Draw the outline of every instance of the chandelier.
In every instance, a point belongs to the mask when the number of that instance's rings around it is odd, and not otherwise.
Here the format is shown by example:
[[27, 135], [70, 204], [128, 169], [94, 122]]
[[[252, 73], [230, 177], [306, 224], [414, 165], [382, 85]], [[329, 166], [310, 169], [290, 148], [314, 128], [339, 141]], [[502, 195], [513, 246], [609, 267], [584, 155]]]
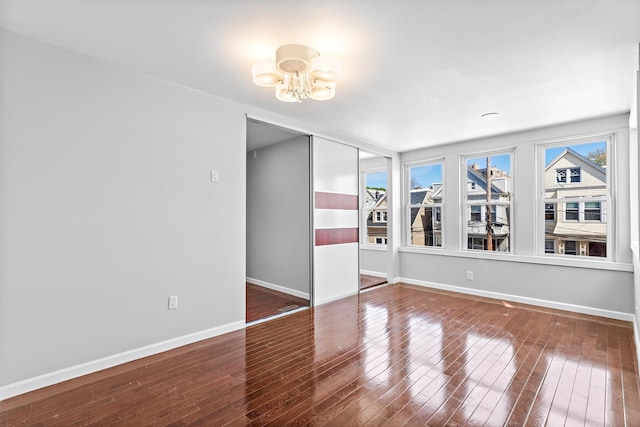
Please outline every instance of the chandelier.
[[307, 46], [295, 44], [288, 44], [277, 48], [275, 63], [271, 61], [260, 62], [252, 65], [252, 77], [255, 84], [262, 87], [275, 87], [276, 98], [284, 102], [300, 102], [307, 98], [320, 101], [332, 99], [335, 94], [335, 82], [339, 79], [341, 70], [340, 62], [333, 58], [323, 57], [314, 49]]

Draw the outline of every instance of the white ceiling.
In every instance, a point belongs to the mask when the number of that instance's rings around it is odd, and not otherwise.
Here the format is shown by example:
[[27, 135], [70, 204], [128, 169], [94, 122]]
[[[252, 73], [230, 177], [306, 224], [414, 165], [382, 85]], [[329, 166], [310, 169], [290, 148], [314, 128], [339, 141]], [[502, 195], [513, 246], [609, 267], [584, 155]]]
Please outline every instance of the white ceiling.
[[[156, 77], [279, 114], [347, 138], [399, 151], [622, 112], [630, 110], [640, 37], [640, 0], [339, 0], [309, 1], [295, 0], [0, 0], [0, 25], [6, 29]], [[325, 55], [338, 57], [343, 65], [343, 78], [338, 82], [336, 98], [326, 102], [306, 101], [301, 104], [285, 104], [274, 99], [273, 90], [252, 85], [250, 69], [252, 63], [272, 58], [276, 47], [289, 43], [309, 44]], [[501, 114], [494, 120], [480, 120], [480, 114], [493, 110]]]

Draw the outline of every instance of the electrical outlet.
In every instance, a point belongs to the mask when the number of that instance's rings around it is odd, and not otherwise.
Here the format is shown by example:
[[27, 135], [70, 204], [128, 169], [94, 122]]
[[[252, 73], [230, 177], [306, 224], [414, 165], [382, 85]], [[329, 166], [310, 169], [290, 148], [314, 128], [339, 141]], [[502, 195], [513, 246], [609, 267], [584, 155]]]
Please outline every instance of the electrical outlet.
[[215, 170], [211, 170], [211, 182], [219, 182], [219, 172]]
[[178, 296], [169, 296], [169, 300], [168, 307], [169, 310], [176, 309], [178, 308]]
[[472, 281], [474, 280], [474, 275], [473, 271], [467, 271], [466, 274], [466, 279]]

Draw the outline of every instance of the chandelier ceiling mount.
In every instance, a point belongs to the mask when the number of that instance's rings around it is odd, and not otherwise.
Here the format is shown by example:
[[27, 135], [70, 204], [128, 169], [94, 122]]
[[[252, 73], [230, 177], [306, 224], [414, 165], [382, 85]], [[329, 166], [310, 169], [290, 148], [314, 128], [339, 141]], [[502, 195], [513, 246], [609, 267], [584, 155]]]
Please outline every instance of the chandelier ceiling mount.
[[329, 100], [335, 96], [335, 85], [341, 74], [341, 65], [338, 59], [321, 56], [319, 52], [308, 46], [296, 44], [288, 44], [280, 47], [276, 50], [275, 61], [268, 61], [256, 63], [252, 67], [253, 82], [257, 85], [263, 87], [275, 87], [276, 98], [284, 102], [301, 102], [307, 98], [315, 100]]

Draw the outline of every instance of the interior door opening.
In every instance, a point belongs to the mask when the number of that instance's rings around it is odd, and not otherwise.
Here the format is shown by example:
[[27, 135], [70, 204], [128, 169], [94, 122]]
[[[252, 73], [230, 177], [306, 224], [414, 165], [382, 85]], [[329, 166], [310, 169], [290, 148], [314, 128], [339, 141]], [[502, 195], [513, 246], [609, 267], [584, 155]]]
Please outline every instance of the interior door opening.
[[288, 314], [310, 307], [312, 298], [312, 271], [311, 262], [312, 246], [311, 230], [311, 136], [252, 119], [247, 119], [247, 177], [246, 206], [247, 212], [246, 247], [246, 320], [248, 324]]
[[385, 270], [387, 255], [387, 246], [389, 237], [388, 192], [388, 167], [386, 158], [375, 154], [360, 150], [359, 156], [360, 170], [360, 279], [359, 291], [373, 288], [387, 283], [387, 274]]

